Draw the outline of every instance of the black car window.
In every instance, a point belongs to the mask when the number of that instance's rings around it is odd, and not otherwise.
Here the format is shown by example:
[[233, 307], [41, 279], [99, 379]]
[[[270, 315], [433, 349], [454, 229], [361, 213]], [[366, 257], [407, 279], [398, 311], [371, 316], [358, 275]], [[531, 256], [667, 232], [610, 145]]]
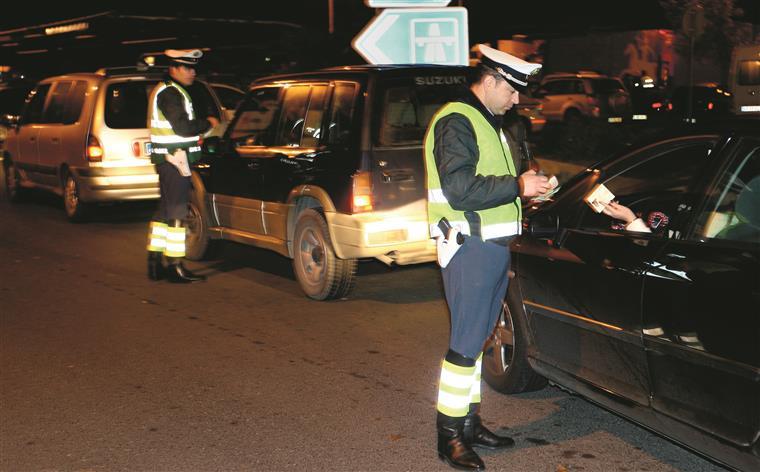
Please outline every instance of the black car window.
[[346, 143], [350, 137], [352, 126], [351, 127], [354, 108], [354, 101], [356, 84], [339, 82], [334, 87], [330, 118], [327, 131], [327, 142], [331, 144]]
[[301, 147], [314, 147], [318, 145], [320, 140], [325, 106], [325, 102], [327, 87], [326, 85], [311, 86], [311, 91], [301, 143]]
[[410, 145], [421, 145], [429, 123], [436, 112], [444, 104], [461, 96], [464, 79], [460, 80], [457, 76], [447, 77], [412, 78], [396, 81], [390, 81], [382, 92], [381, 121], [379, 129], [378, 142], [381, 146]]
[[[651, 148], [645, 152], [632, 154], [623, 161], [633, 163], [604, 180], [604, 185], [615, 195], [615, 199], [630, 208], [650, 226], [654, 225], [654, 233], [667, 234], [664, 230], [675, 231], [683, 231], [686, 220], [681, 215], [690, 208], [696, 197], [690, 194], [693, 184], [702, 174], [709, 161], [709, 156], [716, 141], [710, 140], [696, 143], [668, 144], [658, 148]], [[606, 215], [596, 213], [587, 207], [582, 223], [582, 227], [590, 228], [623, 229], [624, 227]]]
[[212, 85], [213, 88], [222, 105], [226, 109], [231, 110], [235, 110], [244, 97], [244, 93], [235, 89], [229, 87], [214, 85]]
[[192, 85], [185, 87], [191, 98], [194, 114], [196, 118], [204, 118], [210, 116], [220, 118], [220, 112], [206, 84], [196, 80]]
[[48, 93], [51, 87], [51, 83], [38, 86], [34, 91], [32, 91], [27, 99], [27, 103], [21, 117], [20, 124], [28, 124], [39, 123], [41, 122], [43, 109]]
[[72, 81], [62, 81], [55, 83], [50, 94], [50, 98], [46, 107], [43, 113], [42, 119], [42, 123], [55, 124], [63, 122], [64, 108], [67, 95], [72, 85]]
[[72, 124], [77, 122], [80, 117], [86, 94], [87, 85], [87, 81], [76, 81], [67, 96], [63, 114], [63, 124]]
[[105, 117], [105, 122], [108, 127], [114, 129], [135, 129], [147, 127], [148, 101], [151, 93], [158, 81], [130, 81], [109, 84], [106, 90]]
[[731, 164], [720, 177], [719, 182], [708, 195], [708, 203], [699, 216], [695, 234], [697, 238], [711, 238], [760, 243], [760, 140], [752, 139], [744, 142], [739, 146]]
[[230, 131], [229, 138], [237, 146], [266, 146], [271, 145], [276, 114], [279, 109], [278, 105], [279, 87], [268, 87], [253, 90], [237, 111], [235, 119]]
[[276, 146], [299, 146], [304, 127], [304, 123], [310, 89], [308, 85], [289, 86], [285, 89], [281, 116], [278, 127], [277, 136], [273, 144]]

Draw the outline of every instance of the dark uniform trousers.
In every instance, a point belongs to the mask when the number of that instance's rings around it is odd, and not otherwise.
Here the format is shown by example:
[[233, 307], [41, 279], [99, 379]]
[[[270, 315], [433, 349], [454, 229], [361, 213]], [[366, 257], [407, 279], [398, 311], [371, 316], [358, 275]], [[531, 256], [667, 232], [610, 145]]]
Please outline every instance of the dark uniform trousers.
[[172, 220], [183, 220], [187, 216], [188, 208], [189, 193], [192, 185], [191, 178], [182, 176], [177, 168], [169, 162], [163, 162], [155, 166], [159, 176], [160, 196], [160, 201], [156, 217], [157, 221], [169, 222]]
[[470, 359], [476, 359], [481, 352], [484, 344], [493, 329], [502, 309], [502, 304], [508, 285], [508, 271], [510, 263], [510, 255], [509, 248], [492, 242], [484, 241], [478, 237], [465, 237], [465, 241], [446, 267], [442, 269], [442, 275], [446, 298], [450, 311], [451, 325], [450, 350]]

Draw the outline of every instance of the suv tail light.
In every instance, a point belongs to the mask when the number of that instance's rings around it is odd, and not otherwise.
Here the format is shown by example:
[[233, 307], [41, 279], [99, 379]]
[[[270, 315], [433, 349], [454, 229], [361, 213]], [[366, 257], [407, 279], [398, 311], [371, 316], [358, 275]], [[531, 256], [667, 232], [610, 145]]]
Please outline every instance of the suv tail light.
[[132, 152], [134, 157], [138, 157], [139, 158], [141, 153], [141, 149], [140, 142], [135, 140], [132, 144]]
[[352, 213], [356, 213], [372, 211], [373, 207], [372, 196], [371, 190], [372, 190], [371, 174], [365, 171], [363, 172], [359, 172], [353, 176], [352, 196], [351, 205]]
[[94, 136], [90, 135], [88, 139], [86, 157], [91, 162], [98, 162], [102, 161], [104, 153], [103, 149], [100, 144], [99, 140]]

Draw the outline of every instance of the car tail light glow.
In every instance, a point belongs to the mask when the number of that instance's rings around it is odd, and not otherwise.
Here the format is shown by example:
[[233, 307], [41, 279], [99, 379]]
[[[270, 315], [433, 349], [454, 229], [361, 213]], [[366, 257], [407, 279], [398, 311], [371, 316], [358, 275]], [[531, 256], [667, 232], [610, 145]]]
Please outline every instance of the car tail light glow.
[[713, 110], [714, 106], [713, 102], [708, 102], [707, 107], [708, 110]]
[[132, 144], [132, 150], [134, 157], [140, 157], [140, 142], [138, 141], [134, 141]]
[[651, 107], [654, 109], [658, 109], [662, 107], [662, 103], [660, 102], [655, 102], [651, 104]]
[[87, 150], [86, 154], [87, 158], [90, 162], [98, 162], [102, 161], [104, 154], [103, 148], [102, 148], [98, 139], [94, 136], [90, 135], [88, 139]]
[[353, 176], [352, 208], [352, 212], [356, 213], [372, 211], [373, 207], [372, 196], [371, 190], [372, 190], [371, 174], [368, 172], [359, 172]]

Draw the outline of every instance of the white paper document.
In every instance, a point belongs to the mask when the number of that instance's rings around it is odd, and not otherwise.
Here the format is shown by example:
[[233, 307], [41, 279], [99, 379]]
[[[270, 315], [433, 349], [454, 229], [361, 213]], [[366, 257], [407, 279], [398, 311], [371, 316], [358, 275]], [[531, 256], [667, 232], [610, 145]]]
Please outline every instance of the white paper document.
[[587, 203], [596, 213], [601, 213], [606, 205], [613, 200], [614, 200], [615, 196], [604, 184], [598, 184], [584, 199]]

